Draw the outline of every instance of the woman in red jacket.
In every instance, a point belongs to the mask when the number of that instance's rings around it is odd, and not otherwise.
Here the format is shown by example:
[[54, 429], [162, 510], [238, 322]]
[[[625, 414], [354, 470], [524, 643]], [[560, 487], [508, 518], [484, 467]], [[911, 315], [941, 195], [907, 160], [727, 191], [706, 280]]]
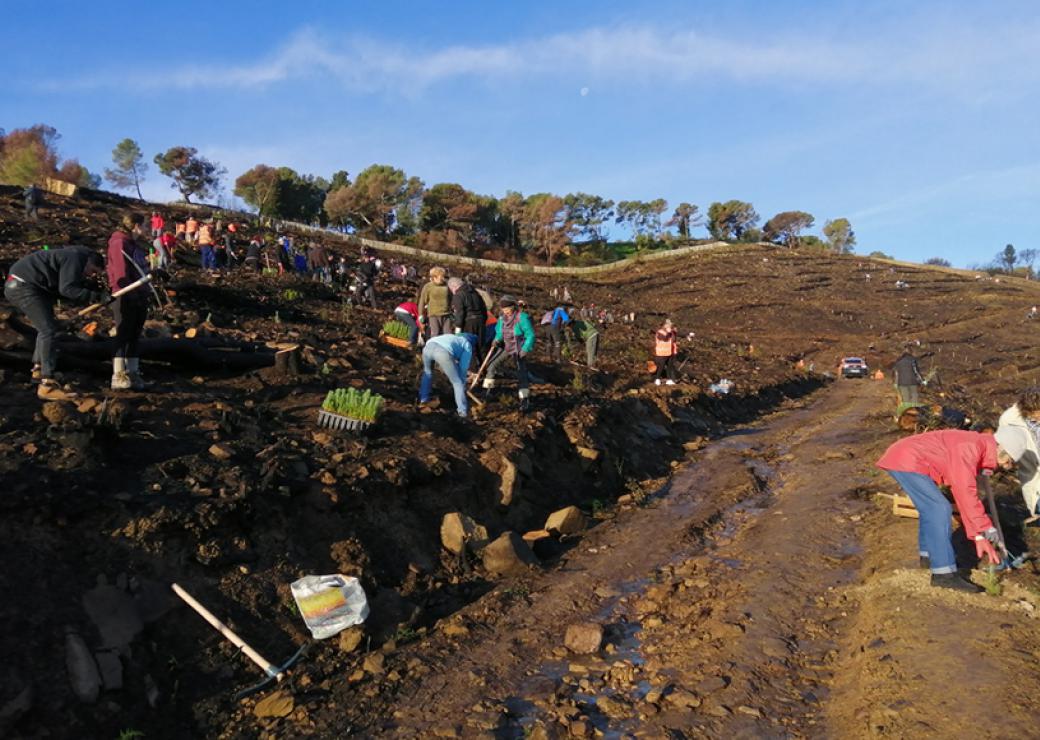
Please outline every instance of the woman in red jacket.
[[666, 385], [675, 385], [674, 370], [674, 359], [677, 353], [677, 343], [676, 338], [677, 334], [670, 319], [666, 319], [661, 328], [656, 331], [654, 348], [656, 369], [655, 376], [655, 385], [662, 385], [662, 375], [667, 374]]
[[981, 589], [958, 575], [952, 543], [951, 507], [938, 485], [948, 485], [952, 492], [967, 536], [975, 541], [977, 556], [987, 555], [994, 564], [1000, 561], [994, 546], [998, 541], [998, 535], [977, 494], [976, 476], [989, 473], [998, 468], [1007, 469], [1013, 465], [1013, 460], [992, 435], [960, 430], [930, 431], [904, 438], [891, 445], [875, 465], [891, 474], [911, 499], [919, 514], [919, 549], [922, 566], [931, 567], [931, 585], [978, 593]]

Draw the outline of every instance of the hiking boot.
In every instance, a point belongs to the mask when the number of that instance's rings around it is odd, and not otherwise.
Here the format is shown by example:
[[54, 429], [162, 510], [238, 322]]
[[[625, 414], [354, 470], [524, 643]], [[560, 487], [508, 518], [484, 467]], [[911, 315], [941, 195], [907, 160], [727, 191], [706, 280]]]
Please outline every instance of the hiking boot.
[[663, 385], [662, 384], [662, 382], [660, 378], [654, 380], [654, 384], [657, 386]]
[[521, 413], [527, 413], [530, 409], [530, 402], [529, 397], [524, 397], [519, 399], [519, 409]]
[[930, 558], [927, 556], [919, 556], [919, 567], [922, 569], [930, 569]]
[[47, 401], [64, 401], [76, 399], [79, 395], [69, 390], [62, 388], [54, 379], [42, 379], [37, 391], [37, 395], [39, 399]]
[[31, 379], [33, 383], [39, 383], [42, 379], [42, 368], [40, 364], [33, 364], [31, 371]]
[[931, 574], [931, 585], [934, 587], [939, 587], [967, 593], [979, 593], [985, 590], [985, 589], [961, 577], [958, 573], [940, 574]]
[[140, 372], [140, 362], [139, 358], [127, 358], [125, 366], [131, 382], [131, 388], [136, 391], [143, 391], [148, 389], [151, 385], [143, 376]]
[[676, 385], [676, 381], [669, 379], [667, 380], [666, 380], [665, 384], [669, 386], [672, 386]]
[[133, 386], [131, 379], [128, 373], [124, 372], [114, 373], [112, 377], [110, 386], [112, 390], [131, 390]]

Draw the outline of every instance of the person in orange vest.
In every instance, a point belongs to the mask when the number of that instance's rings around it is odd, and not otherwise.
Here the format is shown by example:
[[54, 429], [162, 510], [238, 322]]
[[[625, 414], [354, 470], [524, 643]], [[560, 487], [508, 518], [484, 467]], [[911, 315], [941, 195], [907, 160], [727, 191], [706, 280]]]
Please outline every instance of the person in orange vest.
[[676, 385], [675, 377], [674, 360], [677, 354], [677, 333], [670, 319], [666, 319], [660, 329], [656, 331], [654, 348], [656, 369], [654, 385], [661, 385], [663, 376], [667, 375], [667, 379], [663, 382], [667, 385]]
[[197, 240], [197, 236], [199, 229], [199, 222], [192, 214], [187, 220], [185, 224], [185, 233], [186, 241], [190, 244], [195, 244]]
[[176, 240], [186, 241], [186, 224], [183, 222], [177, 222], [175, 225], [175, 230], [174, 235]]
[[216, 270], [217, 266], [214, 237], [214, 228], [212, 224], [208, 222], [200, 225], [198, 231], [197, 241], [200, 248], [201, 256], [201, 265], [203, 269]]

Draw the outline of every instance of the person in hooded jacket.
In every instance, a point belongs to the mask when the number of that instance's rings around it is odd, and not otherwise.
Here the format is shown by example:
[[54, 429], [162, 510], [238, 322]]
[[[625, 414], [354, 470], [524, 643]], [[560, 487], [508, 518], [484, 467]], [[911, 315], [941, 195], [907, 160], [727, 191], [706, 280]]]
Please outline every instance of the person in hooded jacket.
[[949, 485], [967, 537], [974, 540], [978, 557], [986, 556], [993, 564], [1001, 562], [995, 548], [999, 540], [998, 532], [979, 499], [977, 488], [977, 476], [1013, 466], [1013, 458], [1003, 446], [1007, 437], [960, 430], [942, 430], [926, 432], [903, 438], [890, 446], [875, 465], [892, 476], [912, 501], [919, 514], [919, 554], [922, 567], [931, 568], [931, 585], [967, 592], [984, 590], [959, 576], [952, 542], [951, 506], [938, 486]]
[[[112, 390], [144, 390], [147, 386], [141, 374], [138, 344], [147, 316], [150, 293], [146, 290], [135, 290], [114, 300], [112, 307], [116, 329], [111, 386]], [[114, 292], [137, 281], [148, 272], [148, 254], [143, 245], [143, 216], [134, 214], [123, 217], [121, 226], [109, 238], [107, 254], [107, 272], [110, 289]]]
[[63, 389], [57, 379], [54, 340], [58, 327], [54, 314], [54, 303], [61, 298], [87, 304], [102, 303], [106, 296], [93, 281], [104, 272], [104, 259], [100, 254], [84, 246], [67, 247], [33, 252], [15, 262], [10, 269], [4, 287], [4, 297], [30, 320], [37, 333], [33, 357], [32, 379], [40, 383], [37, 394], [40, 399], [49, 401], [68, 400], [76, 397], [75, 393]]
[[1021, 491], [1028, 513], [1025, 523], [1028, 527], [1040, 525], [1040, 387], [1032, 387], [1024, 390], [1013, 405], [1003, 412], [999, 420], [997, 433], [1007, 442], [1005, 448], [1015, 461], [1017, 467], [1016, 472], [1021, 485]]
[[503, 295], [500, 299], [500, 316], [495, 328], [494, 349], [497, 353], [488, 365], [483, 385], [485, 392], [485, 398], [489, 399], [495, 385], [495, 376], [506, 358], [512, 358], [516, 364], [518, 383], [518, 394], [521, 412], [529, 411], [530, 404], [530, 382], [526, 359], [535, 346], [536, 339], [534, 327], [529, 315], [519, 309], [517, 300], [510, 295]]
[[448, 280], [448, 287], [452, 297], [452, 314], [455, 334], [463, 333], [473, 335], [476, 344], [475, 348], [479, 355], [483, 353], [484, 346], [483, 339], [487, 313], [483, 299], [470, 284], [457, 277], [453, 277]]
[[902, 403], [911, 403], [916, 404], [920, 402], [919, 385], [925, 384], [916, 358], [907, 347], [893, 366], [894, 381]]

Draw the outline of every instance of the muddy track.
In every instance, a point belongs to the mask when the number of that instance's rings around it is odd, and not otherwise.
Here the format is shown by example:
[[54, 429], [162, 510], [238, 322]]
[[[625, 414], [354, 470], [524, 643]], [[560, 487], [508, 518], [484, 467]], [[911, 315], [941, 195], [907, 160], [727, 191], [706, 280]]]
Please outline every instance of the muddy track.
[[[503, 586], [450, 620], [434, 638], [396, 652], [388, 663], [405, 670], [421, 654], [426, 665], [400, 683], [395, 700], [355, 732], [385, 736], [606, 737], [754, 737], [947, 736], [963, 725], [943, 719], [948, 686], [918, 676], [911, 691], [903, 684], [921, 664], [930, 669], [970, 670], [958, 646], [934, 638], [951, 623], [950, 608], [973, 618], [954, 632], [966, 640], [999, 614], [1007, 631], [1016, 626], [1029, 633], [1035, 606], [1022, 603], [1022, 589], [1012, 598], [965, 597], [927, 589], [926, 574], [912, 570], [914, 524], [894, 521], [870, 495], [886, 486], [871, 466], [876, 452], [891, 440], [880, 384], [841, 381], [699, 451], [645, 507], [627, 511], [591, 533], [556, 569], [525, 582]], [[1000, 688], [996, 679], [983, 699], [958, 698], [960, 716], [1002, 705], [1013, 726], [1023, 727], [1035, 704]], [[605, 625], [606, 643], [597, 654], [576, 656], [562, 646], [566, 625], [587, 620]], [[1006, 659], [992, 654], [986, 666], [984, 648], [972, 660], [981, 674], [998, 673]], [[926, 721], [912, 715], [899, 723], [901, 708], [930, 707]], [[899, 610], [909, 597], [929, 618], [917, 624], [914, 609]], [[1021, 676], [1038, 674], [1024, 659], [1012, 660]], [[886, 599], [888, 612], [872, 607], [879, 594]]]

